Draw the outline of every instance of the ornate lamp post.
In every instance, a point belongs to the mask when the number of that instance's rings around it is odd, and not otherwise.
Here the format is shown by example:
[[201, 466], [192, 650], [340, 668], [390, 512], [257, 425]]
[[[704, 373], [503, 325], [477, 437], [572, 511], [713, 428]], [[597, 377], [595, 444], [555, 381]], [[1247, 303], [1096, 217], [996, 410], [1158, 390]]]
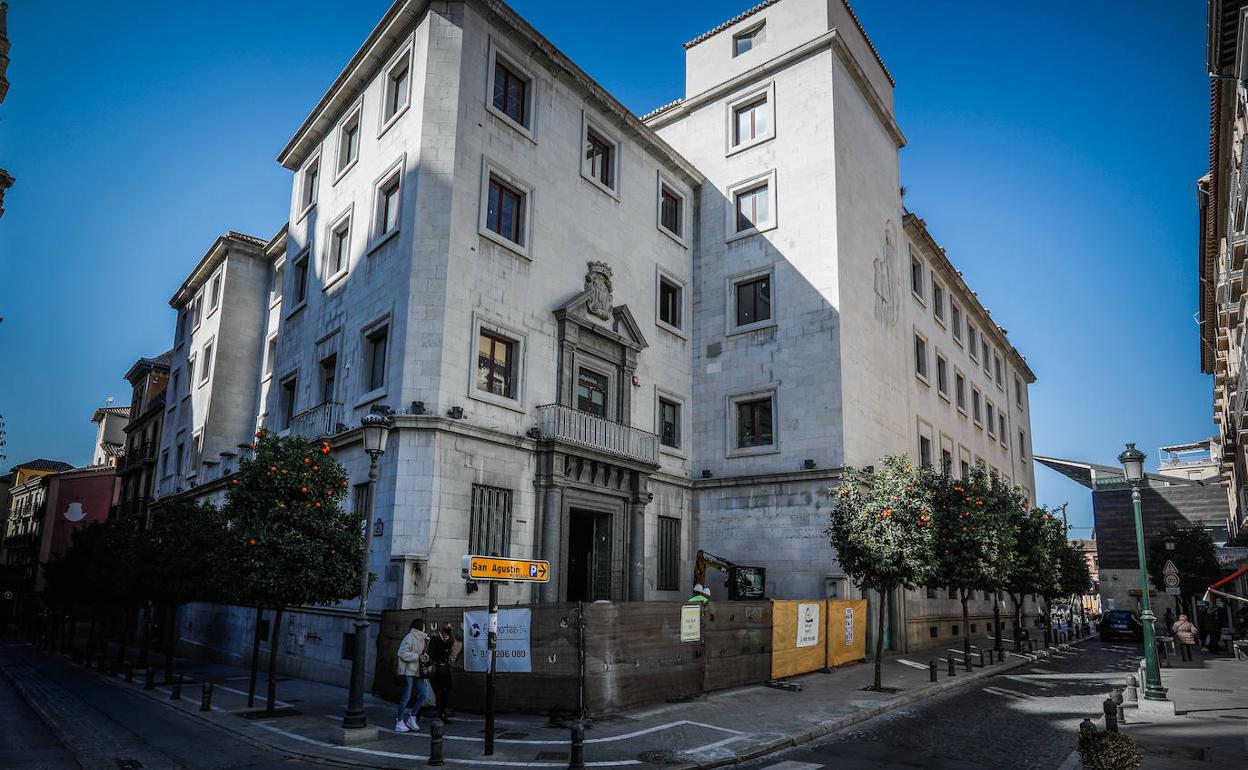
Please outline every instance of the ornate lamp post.
[[1149, 596], [1145, 543], [1143, 531], [1139, 484], [1144, 476], [1143, 470], [1145, 454], [1136, 448], [1134, 443], [1127, 443], [1125, 449], [1118, 458], [1123, 467], [1125, 476], [1131, 487], [1141, 589], [1141, 621], [1143, 628], [1143, 643], [1146, 669], [1145, 676], [1145, 700], [1167, 701], [1166, 688], [1162, 687], [1156, 649], [1153, 613]]
[[385, 452], [392, 421], [386, 414], [374, 410], [361, 419], [364, 450], [370, 457], [368, 483], [368, 508], [358, 512], [362, 542], [359, 601], [355, 623], [355, 633], [348, 704], [341, 727], [342, 742], [357, 742], [376, 738], [375, 729], [370, 737], [364, 733], [367, 727], [364, 706], [366, 651], [369, 622], [367, 615], [367, 598], [369, 586], [369, 564], [371, 557], [371, 528], [367, 525], [373, 518], [376, 482], [378, 474], [377, 468], [379, 457]]

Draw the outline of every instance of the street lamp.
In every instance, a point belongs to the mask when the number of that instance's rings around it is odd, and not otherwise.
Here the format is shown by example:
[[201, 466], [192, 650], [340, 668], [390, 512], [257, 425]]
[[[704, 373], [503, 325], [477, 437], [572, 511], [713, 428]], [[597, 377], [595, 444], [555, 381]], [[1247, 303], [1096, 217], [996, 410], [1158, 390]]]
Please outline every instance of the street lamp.
[[357, 732], [354, 740], [345, 739], [352, 731], [363, 731], [367, 726], [364, 708], [366, 650], [369, 622], [367, 615], [367, 599], [369, 584], [369, 564], [371, 556], [371, 534], [368, 522], [372, 520], [379, 457], [385, 452], [392, 421], [383, 410], [376, 409], [362, 418], [361, 422], [364, 450], [370, 457], [368, 484], [368, 508], [358, 512], [362, 542], [359, 601], [355, 623], [355, 633], [348, 705], [341, 725], [345, 743], [369, 739]]
[[1127, 443], [1125, 449], [1118, 457], [1127, 480], [1131, 486], [1140, 579], [1142, 611], [1140, 617], [1143, 629], [1143, 643], [1146, 666], [1145, 679], [1145, 700], [1166, 701], [1166, 688], [1162, 687], [1156, 651], [1154, 620], [1149, 596], [1145, 544], [1143, 530], [1139, 484], [1144, 476], [1143, 470], [1145, 454], [1136, 448], [1134, 443]]
[[1176, 548], [1176, 539], [1172, 536], [1166, 536], [1164, 540], [1165, 548], [1167, 552], [1174, 552]]

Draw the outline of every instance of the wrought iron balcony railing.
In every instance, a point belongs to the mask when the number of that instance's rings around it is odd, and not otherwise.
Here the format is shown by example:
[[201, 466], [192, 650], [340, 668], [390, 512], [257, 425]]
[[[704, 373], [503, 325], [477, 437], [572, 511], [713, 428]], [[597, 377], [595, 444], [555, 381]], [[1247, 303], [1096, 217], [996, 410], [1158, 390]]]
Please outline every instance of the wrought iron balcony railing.
[[659, 465], [659, 439], [656, 434], [611, 421], [562, 405], [553, 404], [536, 407], [537, 425], [542, 439], [556, 440], [617, 456], [654, 465]]
[[291, 419], [289, 433], [311, 439], [330, 437], [346, 431], [346, 426], [342, 424], [344, 405], [338, 402], [326, 402], [294, 415]]

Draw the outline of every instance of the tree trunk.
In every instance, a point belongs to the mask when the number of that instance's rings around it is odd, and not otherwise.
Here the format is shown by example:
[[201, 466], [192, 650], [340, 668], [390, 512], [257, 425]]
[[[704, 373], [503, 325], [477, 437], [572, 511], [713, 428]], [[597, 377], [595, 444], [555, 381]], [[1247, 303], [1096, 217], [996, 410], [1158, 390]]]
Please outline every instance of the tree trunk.
[[177, 625], [177, 605], [169, 605], [166, 609], [165, 660], [165, 683], [172, 683], [172, 673], [176, 644], [178, 636]]
[[270, 643], [267, 688], [266, 713], [273, 714], [276, 709], [276, 686], [277, 670], [276, 672], [278, 640], [281, 632], [281, 621], [284, 607], [278, 606], [275, 612], [274, 621]]
[[144, 602], [143, 609], [143, 627], [141, 637], [141, 642], [138, 665], [144, 668], [148, 665], [148, 660], [151, 636], [151, 617], [152, 605], [148, 602]]
[[1024, 630], [1021, 623], [1021, 597], [1016, 597], [1013, 593], [1009, 593], [1010, 598], [1013, 605], [1013, 621], [1014, 627], [1013, 632], [1015, 653], [1021, 651], [1022, 643], [1022, 634]]
[[971, 637], [969, 631], [968, 592], [965, 588], [960, 590], [964, 638], [964, 653], [968, 659], [970, 655]]
[[1002, 649], [1002, 633], [1000, 615], [1000, 591], [998, 590], [993, 592], [993, 611], [995, 634], [994, 650], [999, 654]]
[[885, 616], [887, 605], [885, 590], [879, 590], [880, 603], [877, 620], [877, 633], [875, 643], [874, 678], [873, 688], [878, 691], [882, 688], [882, 680], [881, 675], [883, 644], [885, 624]]
[[253, 646], [249, 676], [248, 699], [248, 708], [253, 708], [254, 704], [260, 653], [260, 644], [261, 640], [260, 629], [263, 613], [263, 608], [259, 603], [256, 607], [255, 622], [253, 636]]

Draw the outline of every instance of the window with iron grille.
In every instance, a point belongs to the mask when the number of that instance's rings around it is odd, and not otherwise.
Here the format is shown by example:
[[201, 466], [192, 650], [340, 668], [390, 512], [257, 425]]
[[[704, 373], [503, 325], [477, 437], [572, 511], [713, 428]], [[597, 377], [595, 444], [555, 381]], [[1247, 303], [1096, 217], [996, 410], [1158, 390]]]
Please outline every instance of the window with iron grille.
[[472, 501], [469, 540], [470, 553], [480, 555], [509, 556], [509, 550], [512, 497], [512, 490], [477, 484], [472, 485]]
[[658, 554], [659, 560], [656, 590], [680, 590], [680, 582], [681, 520], [674, 517], [658, 516]]

